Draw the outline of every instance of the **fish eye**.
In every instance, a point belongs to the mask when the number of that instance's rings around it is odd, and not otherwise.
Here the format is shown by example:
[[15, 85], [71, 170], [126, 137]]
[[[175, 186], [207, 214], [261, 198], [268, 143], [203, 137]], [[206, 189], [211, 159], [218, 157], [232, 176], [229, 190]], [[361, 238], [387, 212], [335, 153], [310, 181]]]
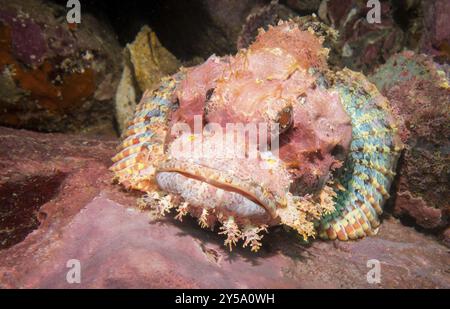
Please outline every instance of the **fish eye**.
[[206, 100], [204, 101], [209, 101], [211, 98], [215, 90], [214, 88], [209, 88], [211, 89], [208, 89], [205, 96]]
[[284, 130], [288, 128], [292, 123], [292, 107], [284, 107], [279, 114], [278, 119], [278, 121], [277, 121], [280, 126], [281, 129]]

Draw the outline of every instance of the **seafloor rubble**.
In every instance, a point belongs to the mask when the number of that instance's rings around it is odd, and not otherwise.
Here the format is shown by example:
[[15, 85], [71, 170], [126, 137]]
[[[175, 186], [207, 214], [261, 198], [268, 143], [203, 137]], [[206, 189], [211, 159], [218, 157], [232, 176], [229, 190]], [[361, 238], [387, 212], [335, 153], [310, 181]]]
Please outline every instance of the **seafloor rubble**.
[[[65, 1], [35, 0], [0, 1], [0, 126], [0, 150], [0, 288], [77, 287], [65, 281], [68, 259], [79, 259], [83, 266], [82, 287], [120, 287], [313, 288], [378, 287], [429, 288], [450, 287], [448, 246], [450, 248], [449, 90], [450, 2], [446, 0], [382, 0], [382, 24], [369, 24], [365, 17], [369, 9], [362, 0], [236, 0], [152, 1], [144, 4], [140, 0], [89, 2], [83, 7], [82, 24], [67, 24]], [[405, 149], [399, 162], [396, 179], [378, 235], [355, 242], [331, 242], [315, 241], [305, 246], [294, 233], [279, 227], [271, 228], [259, 253], [237, 247], [232, 253], [222, 246], [223, 238], [215, 233], [199, 229], [195, 220], [187, 218], [181, 223], [173, 219], [155, 220], [150, 213], [136, 208], [139, 193], [126, 191], [111, 183], [112, 173], [108, 170], [122, 131], [142, 93], [157, 84], [160, 77], [186, 67], [203, 63], [210, 55], [226, 56], [252, 44], [258, 31], [287, 17], [331, 36], [324, 44], [330, 49], [329, 60], [334, 69], [350, 68], [364, 72], [395, 109]], [[367, 260], [378, 259], [382, 266], [382, 281], [376, 285], [367, 281]], [[311, 20], [310, 14], [314, 14], [327, 26], [320, 26]], [[33, 131], [64, 133], [38, 133]]]

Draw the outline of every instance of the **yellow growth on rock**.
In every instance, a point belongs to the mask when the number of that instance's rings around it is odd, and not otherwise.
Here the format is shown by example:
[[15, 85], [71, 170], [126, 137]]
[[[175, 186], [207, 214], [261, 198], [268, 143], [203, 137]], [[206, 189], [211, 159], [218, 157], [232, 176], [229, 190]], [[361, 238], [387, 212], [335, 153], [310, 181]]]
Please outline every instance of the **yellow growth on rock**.
[[148, 26], [144, 26], [137, 35], [134, 41], [126, 46], [124, 50], [124, 67], [120, 81], [117, 90], [115, 100], [116, 114], [116, 118], [121, 132], [126, 129], [128, 120], [132, 118], [137, 102], [137, 98], [143, 93], [148, 90], [152, 90], [160, 83], [161, 79], [176, 72], [180, 68], [181, 64], [160, 42], [156, 35]]
[[159, 83], [161, 78], [167, 75], [175, 73], [180, 66], [180, 64], [176, 57], [163, 47], [155, 33], [147, 26], [143, 26], [132, 44], [127, 45], [130, 55], [130, 59], [133, 65], [136, 80], [141, 90], [152, 89], [155, 85]]

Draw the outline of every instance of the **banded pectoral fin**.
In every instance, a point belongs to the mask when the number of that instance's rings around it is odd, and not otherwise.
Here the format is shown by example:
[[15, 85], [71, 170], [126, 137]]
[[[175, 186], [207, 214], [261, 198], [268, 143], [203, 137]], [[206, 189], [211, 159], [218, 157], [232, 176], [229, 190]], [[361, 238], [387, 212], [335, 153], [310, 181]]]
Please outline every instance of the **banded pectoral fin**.
[[363, 198], [359, 198], [355, 196], [351, 198], [352, 202], [347, 203], [344, 209], [335, 212], [327, 218], [322, 219], [319, 225], [318, 232], [319, 237], [323, 239], [336, 240], [334, 239], [344, 240], [353, 240], [376, 234], [378, 232], [378, 228], [380, 224], [379, 216], [381, 212], [377, 213], [372, 206], [366, 203]]
[[336, 189], [335, 205], [335, 211], [321, 220], [319, 228], [319, 237], [326, 239], [337, 239], [341, 240], [356, 239], [372, 235], [376, 233], [380, 224], [379, 216], [383, 213], [383, 206], [389, 197], [389, 190], [395, 174], [394, 170], [398, 155], [397, 150], [390, 153], [382, 153], [378, 152], [366, 153], [362, 150], [356, 150], [351, 153], [341, 178], [343, 185]]
[[168, 132], [168, 126], [170, 113], [175, 107], [173, 100], [174, 94], [176, 87], [183, 77], [181, 72], [171, 77], [164, 78], [161, 83], [159, 88], [152, 91], [146, 91], [136, 109], [133, 119], [129, 122], [128, 127], [122, 135], [124, 139], [118, 148], [120, 152], [111, 160], [115, 163], [111, 166], [110, 170], [114, 172], [116, 180], [127, 188], [145, 191], [150, 191], [156, 187], [154, 180], [155, 168], [164, 158], [165, 143]]
[[380, 224], [379, 216], [383, 213], [383, 206], [389, 197], [389, 191], [395, 174], [396, 164], [403, 146], [398, 135], [393, 113], [389, 106], [389, 103], [367, 79], [361, 74], [345, 69], [337, 74], [334, 87], [340, 94], [341, 100], [352, 122], [352, 139], [349, 153], [343, 169], [336, 182], [334, 204], [335, 211], [331, 214], [322, 218], [318, 228], [318, 235], [324, 239], [337, 239], [341, 240], [356, 239], [375, 234]]

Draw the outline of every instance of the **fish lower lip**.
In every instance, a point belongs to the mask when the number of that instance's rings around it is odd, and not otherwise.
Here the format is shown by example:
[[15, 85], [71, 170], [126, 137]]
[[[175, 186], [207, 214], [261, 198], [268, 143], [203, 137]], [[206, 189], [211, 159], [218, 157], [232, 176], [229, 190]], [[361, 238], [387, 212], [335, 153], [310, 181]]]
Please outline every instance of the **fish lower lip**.
[[210, 185], [223, 190], [236, 193], [248, 199], [261, 207], [274, 218], [276, 217], [276, 207], [275, 198], [271, 197], [262, 187], [255, 183], [250, 183], [241, 180], [236, 177], [229, 175], [222, 171], [189, 162], [190, 163], [175, 160], [171, 160], [164, 163], [158, 168], [157, 173], [168, 172], [178, 173], [186, 177], [210, 184]]

